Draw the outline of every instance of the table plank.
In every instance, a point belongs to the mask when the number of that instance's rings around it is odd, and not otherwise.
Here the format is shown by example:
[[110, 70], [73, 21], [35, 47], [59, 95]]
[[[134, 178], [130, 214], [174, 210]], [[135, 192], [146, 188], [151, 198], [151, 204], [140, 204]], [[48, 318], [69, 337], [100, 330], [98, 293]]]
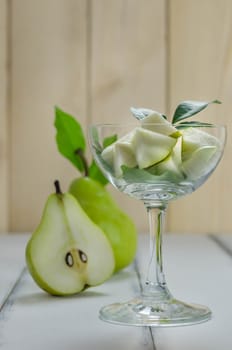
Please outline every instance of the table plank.
[[232, 257], [232, 235], [230, 234], [220, 234], [216, 235], [210, 235], [210, 238], [215, 241], [218, 245], [220, 245], [223, 250]]
[[[198, 349], [207, 350], [230, 349], [232, 345], [231, 334], [232, 329], [230, 318], [232, 307], [230, 300], [232, 293], [232, 258], [213, 240], [209, 236], [193, 235], [164, 235], [164, 264], [169, 287], [175, 296], [185, 301], [206, 304], [212, 309], [214, 317], [211, 321], [195, 326], [168, 328], [167, 329], [143, 327], [142, 328], [121, 326], [106, 323], [98, 319], [98, 312], [101, 306], [116, 301], [125, 301], [139, 293], [141, 281], [144, 281], [148, 259], [148, 235], [141, 235], [137, 263], [122, 271], [103, 284], [71, 297], [53, 297], [39, 289], [25, 269], [21, 277], [0, 313], [1, 345], [1, 350], [17, 350], [21, 348], [25, 350], [35, 350], [43, 348], [51, 350], [74, 349], [88, 350], [92, 349], [149, 350], [194, 350]], [[6, 262], [11, 260], [8, 249], [13, 248], [15, 265], [17, 261], [23, 269], [24, 264], [23, 260], [25, 240], [15, 237], [15, 243], [9, 238], [0, 237], [0, 245], [5, 256], [6, 277], [11, 268]], [[15, 282], [18, 278], [18, 274], [12, 275], [11, 283]], [[0, 277], [3, 276], [3, 269], [0, 269]]]
[[[213, 313], [213, 319], [208, 322], [193, 326], [169, 328], [152, 328], [155, 344], [157, 349], [174, 350], [194, 350], [198, 349], [207, 350], [230, 349], [232, 346], [232, 339], [231, 335], [232, 329], [231, 321], [232, 305], [231, 301], [232, 289], [232, 259], [218, 244], [206, 236], [196, 235], [171, 235], [164, 238], [164, 265], [166, 272], [167, 281], [170, 289], [174, 296], [184, 301], [197, 303], [206, 305], [210, 307]], [[145, 275], [146, 249], [144, 243], [140, 245], [140, 265], [142, 279]]]
[[98, 312], [101, 306], [105, 304], [111, 303], [119, 299], [128, 298], [139, 291], [139, 285], [136, 273], [133, 266], [123, 271], [114, 275], [112, 278], [102, 285], [89, 289], [84, 292], [74, 296], [68, 297], [54, 297], [49, 295], [38, 288], [26, 270], [20, 282], [14, 290], [1, 314], [0, 321], [1, 337], [2, 341], [1, 350], [18, 350], [19, 347], [25, 350], [41, 350], [41, 348], [52, 350], [53, 349], [59, 350], [63, 349], [98, 350], [125, 350], [154, 350], [154, 346], [150, 330], [146, 327], [141, 328], [117, 326], [103, 322], [98, 317]]
[[0, 309], [1, 309], [14, 286], [17, 282], [24, 268], [25, 264], [24, 252], [26, 243], [29, 238], [29, 234], [1, 234], [0, 237]]

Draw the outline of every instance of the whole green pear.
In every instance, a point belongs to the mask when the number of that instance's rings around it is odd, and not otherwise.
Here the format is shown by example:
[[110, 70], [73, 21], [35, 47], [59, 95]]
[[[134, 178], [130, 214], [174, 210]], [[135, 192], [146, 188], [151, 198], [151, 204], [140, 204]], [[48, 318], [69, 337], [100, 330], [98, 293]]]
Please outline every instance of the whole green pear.
[[93, 222], [99, 226], [105, 234], [109, 240], [113, 249], [115, 260], [115, 271], [122, 269], [131, 263], [135, 257], [137, 246], [137, 232], [133, 222], [118, 206], [110, 194], [103, 185], [87, 176], [73, 180], [68, 191], [73, 195], [74, 195], [84, 210]]

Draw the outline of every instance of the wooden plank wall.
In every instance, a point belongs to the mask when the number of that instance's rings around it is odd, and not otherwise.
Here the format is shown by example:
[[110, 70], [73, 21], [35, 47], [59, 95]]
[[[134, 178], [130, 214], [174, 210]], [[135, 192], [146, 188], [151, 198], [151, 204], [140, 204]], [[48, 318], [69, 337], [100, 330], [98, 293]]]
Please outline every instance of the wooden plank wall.
[[[90, 96], [91, 106], [90, 117], [92, 122], [100, 122], [131, 121], [129, 106], [151, 106], [155, 104], [157, 109], [165, 111], [166, 101], [166, 50], [165, 37], [166, 33], [165, 18], [165, 1], [149, 0], [142, 2], [138, 0], [96, 0], [91, 2], [91, 52], [90, 83]], [[118, 202], [134, 220], [137, 226], [142, 230], [147, 230], [147, 219], [143, 204], [113, 190], [113, 194]]]
[[[216, 122], [220, 113], [220, 122], [229, 124], [232, 67], [231, 56], [231, 2], [227, 0], [143, 0], [8, 0], [0, 0], [0, 74], [1, 78], [0, 101], [1, 122], [0, 139], [2, 145], [0, 175], [0, 231], [32, 231], [38, 224], [45, 201], [49, 193], [53, 191], [53, 180], [59, 177], [65, 191], [70, 181], [79, 174], [56, 150], [53, 106], [57, 105], [78, 117], [85, 129], [90, 122], [121, 121], [130, 118], [128, 110], [131, 105], [149, 107], [165, 112], [171, 112], [176, 104], [183, 99], [209, 99], [220, 98], [224, 102], [222, 106], [212, 107], [206, 117]], [[170, 205], [167, 228], [171, 231], [232, 231], [228, 202], [231, 187], [229, 158], [232, 146], [229, 140], [224, 160], [207, 184], [194, 194]], [[133, 218], [141, 231], [147, 228], [146, 213], [141, 204], [110, 189], [118, 202]], [[11, 64], [9, 71], [6, 64], [8, 60]]]
[[219, 106], [211, 106], [200, 117], [207, 121], [228, 125], [228, 139], [224, 157], [218, 169], [205, 184], [189, 197], [188, 196], [171, 205], [169, 221], [169, 230], [173, 231], [214, 232], [232, 231], [231, 212], [229, 199], [232, 192], [232, 178], [230, 174], [232, 149], [231, 136], [231, 122], [232, 80], [232, 2], [228, 0], [177, 0], [170, 1], [169, 14], [169, 39], [170, 45], [169, 50], [170, 54], [169, 83], [169, 109], [173, 110], [178, 101], [183, 99], [210, 100], [219, 99], [224, 103]]
[[9, 28], [8, 24], [8, 17], [7, 0], [0, 0], [0, 231], [3, 231], [8, 228], [9, 222], [9, 204], [8, 189], [9, 181], [8, 175], [9, 144], [9, 132], [8, 134], [9, 127], [8, 104], [9, 72], [8, 49], [8, 32]]
[[67, 161], [59, 156], [56, 150], [55, 139], [55, 131], [53, 126], [54, 118], [54, 106], [57, 105], [78, 116], [81, 122], [85, 126], [86, 110], [86, 34], [87, 30], [86, 15], [86, 2], [73, 0], [49, 0], [35, 1], [25, 0], [19, 1], [13, 0], [11, 9], [12, 21], [11, 51], [12, 57], [11, 108], [11, 130], [10, 185], [10, 230], [31, 230], [38, 224], [45, 201], [49, 193], [53, 191], [53, 180], [59, 178], [65, 191], [68, 181], [77, 174]]

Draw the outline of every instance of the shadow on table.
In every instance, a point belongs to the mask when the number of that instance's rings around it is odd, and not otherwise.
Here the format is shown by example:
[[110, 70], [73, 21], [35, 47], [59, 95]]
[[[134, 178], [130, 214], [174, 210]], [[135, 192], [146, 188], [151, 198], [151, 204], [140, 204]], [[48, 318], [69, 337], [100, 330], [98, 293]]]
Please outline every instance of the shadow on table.
[[41, 291], [42, 292], [30, 293], [32, 294], [22, 295], [17, 297], [17, 303], [28, 305], [37, 303], [47, 303], [63, 301], [73, 299], [82, 299], [94, 297], [94, 298], [99, 297], [104, 297], [108, 294], [94, 291], [86, 291], [76, 294], [69, 296], [54, 296]]
[[[108, 296], [109, 294], [107, 291], [107, 284], [113, 285], [128, 279], [132, 277], [131, 271], [126, 270], [122, 270], [117, 272], [109, 279], [102, 284], [97, 286], [90, 287], [78, 293], [68, 296], [59, 296], [51, 295], [46, 292], [42, 290], [37, 289], [35, 283], [30, 276], [28, 272], [25, 274], [23, 283], [21, 288], [24, 288], [26, 284], [27, 292], [22, 294], [20, 292], [15, 295], [15, 300], [16, 298], [18, 303], [26, 305], [32, 305], [32, 304], [57, 302], [61, 301], [77, 299], [79, 300], [81, 299], [98, 298], [102, 298]], [[101, 287], [104, 288], [104, 291], [99, 290]]]

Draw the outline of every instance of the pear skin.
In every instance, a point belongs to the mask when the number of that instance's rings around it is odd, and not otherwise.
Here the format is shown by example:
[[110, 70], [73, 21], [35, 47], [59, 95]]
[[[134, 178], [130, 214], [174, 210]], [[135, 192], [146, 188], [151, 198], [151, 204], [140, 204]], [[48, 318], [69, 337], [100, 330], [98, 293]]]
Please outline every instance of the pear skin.
[[73, 181], [70, 186], [69, 191], [72, 195], [74, 195], [91, 220], [101, 228], [111, 243], [114, 252], [115, 262], [115, 271], [122, 269], [131, 263], [135, 256], [137, 248], [137, 232], [133, 221], [120, 209], [106, 189], [98, 182], [88, 177], [81, 177]]

